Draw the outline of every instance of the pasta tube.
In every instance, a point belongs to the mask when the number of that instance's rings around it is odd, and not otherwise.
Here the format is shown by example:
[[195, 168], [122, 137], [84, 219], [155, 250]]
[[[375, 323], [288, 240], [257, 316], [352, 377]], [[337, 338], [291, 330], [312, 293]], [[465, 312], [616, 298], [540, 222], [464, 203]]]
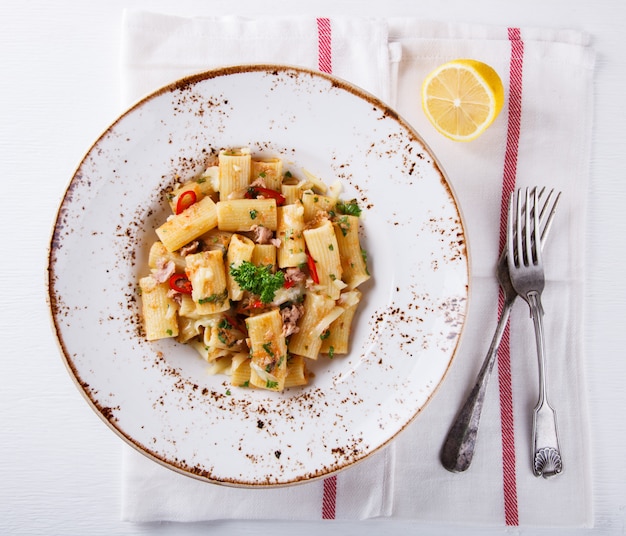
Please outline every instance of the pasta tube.
[[287, 365], [287, 375], [285, 379], [285, 388], [300, 386], [308, 384], [308, 373], [306, 367], [306, 360], [303, 356], [293, 355], [288, 358]]
[[276, 235], [280, 242], [277, 256], [278, 260], [279, 268], [296, 267], [306, 263], [305, 241], [302, 233], [304, 229], [304, 208], [301, 203], [297, 203], [277, 208], [277, 230]]
[[322, 343], [322, 336], [332, 321], [336, 319], [343, 311], [343, 309], [335, 305], [335, 300], [325, 295], [313, 293], [307, 293], [304, 302], [304, 313], [298, 322], [298, 331], [290, 337], [289, 346], [289, 350], [291, 354], [301, 355], [313, 359], [317, 359]]
[[282, 172], [283, 164], [281, 159], [275, 158], [270, 159], [254, 160], [252, 162], [251, 182], [253, 182], [260, 179], [266, 187], [273, 190], [280, 191], [282, 183]]
[[283, 325], [282, 318], [278, 309], [273, 309], [268, 312], [246, 318], [246, 322], [250, 343], [251, 367], [250, 385], [276, 391], [283, 391], [287, 369], [287, 349], [286, 342], [283, 332]]
[[169, 287], [168, 283], [159, 283], [151, 276], [147, 276], [139, 279], [139, 286], [141, 291], [142, 301], [142, 312], [144, 320], [144, 326], [146, 333], [146, 339], [150, 341], [177, 336], [179, 331], [177, 313], [178, 307], [176, 303], [168, 297]]
[[280, 190], [282, 195], [285, 197], [285, 204], [289, 205], [298, 202], [300, 202], [303, 192], [301, 183], [297, 183], [293, 184], [283, 182]]
[[345, 285], [341, 282], [342, 274], [342, 268], [338, 244], [332, 223], [327, 219], [319, 226], [312, 229], [308, 229], [303, 231], [304, 238], [310, 255], [315, 263], [321, 291], [326, 293], [329, 297], [335, 300], [339, 298], [340, 292]]
[[255, 247], [254, 242], [248, 238], [238, 234], [234, 234], [231, 239], [226, 257], [227, 275], [227, 286], [230, 299], [234, 301], [242, 300], [244, 293], [243, 291], [230, 272], [230, 266], [239, 267], [245, 261], [251, 261]]
[[156, 230], [156, 233], [163, 244], [168, 251], [172, 252], [177, 250], [215, 227], [218, 222], [216, 205], [210, 197], [205, 197], [179, 214], [172, 216]]
[[276, 265], [276, 253], [277, 251], [275, 246], [270, 244], [255, 244], [252, 257], [251, 262], [257, 266], [271, 266], [273, 269]]
[[215, 250], [186, 255], [186, 273], [192, 285], [192, 298], [195, 303], [197, 314], [213, 314], [230, 309], [223, 256], [220, 251]]
[[334, 223], [336, 236], [341, 260], [342, 270], [342, 278], [350, 291], [369, 279], [370, 275], [368, 271], [361, 247], [359, 237], [359, 218], [355, 216], [343, 215]]
[[273, 199], [237, 199], [235, 200], [219, 201], [217, 204], [217, 225], [221, 231], [244, 232], [249, 231], [255, 226], [262, 226], [272, 230], [276, 230], [277, 223], [276, 208], [276, 201]]
[[220, 151], [218, 159], [219, 175], [219, 183], [220, 201], [226, 200], [231, 193], [239, 191], [246, 188], [250, 184], [251, 168], [251, 155], [249, 149], [243, 148], [239, 150]]
[[315, 193], [309, 190], [304, 192], [302, 196], [302, 201], [304, 208], [304, 221], [307, 222], [313, 221], [317, 216], [320, 211], [325, 212], [329, 212], [334, 210], [336, 205], [336, 199]]
[[181, 315], [179, 310], [178, 320], [179, 332], [177, 337], [177, 341], [184, 344], [201, 333], [196, 323], [195, 319], [188, 316]]
[[329, 354], [331, 357], [337, 354], [347, 354], [349, 349], [349, 344], [352, 321], [361, 299], [361, 292], [355, 289], [351, 291], [343, 293], [338, 301], [337, 304], [345, 309], [329, 326], [325, 332], [321, 335], [322, 343], [320, 352]]
[[235, 354], [232, 359], [231, 370], [231, 385], [235, 386], [246, 387], [250, 386], [250, 378], [251, 372], [249, 354]]
[[177, 271], [184, 271], [185, 265], [184, 257], [175, 252], [169, 252], [160, 241], [155, 241], [152, 245], [149, 252], [148, 265], [150, 269], [158, 269], [160, 263], [166, 263], [170, 261], [174, 262]]

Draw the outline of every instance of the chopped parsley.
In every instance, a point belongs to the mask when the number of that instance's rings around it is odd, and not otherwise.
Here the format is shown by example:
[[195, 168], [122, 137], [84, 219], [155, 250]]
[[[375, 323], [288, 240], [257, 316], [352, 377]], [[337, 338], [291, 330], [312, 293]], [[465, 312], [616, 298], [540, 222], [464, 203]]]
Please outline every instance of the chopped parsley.
[[350, 229], [350, 222], [346, 216], [342, 216], [335, 221], [337, 225], [341, 231], [343, 236], [345, 237], [348, 233]]
[[214, 303], [222, 303], [225, 301], [228, 296], [228, 292], [226, 289], [225, 291], [219, 294], [214, 294], [207, 297], [201, 298], [198, 301], [199, 304]]
[[273, 381], [267, 380], [266, 384], [266, 388], [269, 389], [276, 389], [278, 386], [278, 381]]
[[252, 220], [256, 219], [256, 218], [258, 214], [257, 210], [252, 209], [254, 210], [250, 210], [249, 215], [250, 213], [250, 217]]
[[284, 275], [282, 270], [272, 274], [272, 265], [266, 265], [258, 266], [248, 261], [244, 261], [237, 267], [231, 264], [230, 269], [230, 273], [242, 289], [258, 296], [263, 303], [270, 303], [274, 298], [276, 291], [284, 285]]
[[218, 325], [218, 328], [223, 329], [233, 329], [233, 327], [227, 319], [221, 319]]
[[266, 353], [271, 356], [274, 357], [274, 353], [271, 348], [272, 344], [273, 343], [269, 342], [262, 345], [262, 346]]
[[336, 206], [336, 209], [343, 214], [348, 215], [359, 217], [362, 212], [355, 198], [352, 200], [347, 202], [339, 201]]

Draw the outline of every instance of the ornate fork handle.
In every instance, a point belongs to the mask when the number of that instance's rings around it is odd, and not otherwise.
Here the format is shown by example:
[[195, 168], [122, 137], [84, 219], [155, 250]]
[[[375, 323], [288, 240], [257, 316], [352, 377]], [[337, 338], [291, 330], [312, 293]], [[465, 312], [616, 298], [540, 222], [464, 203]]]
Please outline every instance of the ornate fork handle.
[[533, 471], [536, 476], [550, 477], [559, 474], [563, 469], [561, 454], [557, 432], [556, 413], [547, 400], [546, 385], [545, 347], [543, 329], [543, 310], [541, 302], [541, 294], [537, 292], [529, 292], [526, 299], [530, 307], [531, 315], [534, 324], [539, 368], [539, 398], [533, 414], [532, 442], [533, 448]]

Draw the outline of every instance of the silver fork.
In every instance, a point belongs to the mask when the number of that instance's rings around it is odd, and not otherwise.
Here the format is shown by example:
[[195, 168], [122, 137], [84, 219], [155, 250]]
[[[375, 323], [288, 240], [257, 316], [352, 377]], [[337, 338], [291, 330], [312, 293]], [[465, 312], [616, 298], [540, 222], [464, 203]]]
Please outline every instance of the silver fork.
[[539, 400], [534, 410], [532, 439], [533, 451], [532, 463], [535, 476], [549, 477], [559, 474], [563, 469], [558, 437], [555, 410], [548, 404], [545, 358], [545, 345], [543, 327], [543, 310], [541, 298], [545, 284], [545, 280], [538, 213], [528, 209], [538, 205], [537, 189], [531, 190], [527, 188], [513, 193], [510, 200], [507, 234], [507, 257], [509, 273], [513, 287], [521, 297], [527, 301], [534, 324], [539, 368]]
[[[497, 277], [504, 294], [504, 303], [497, 326], [488, 351], [476, 379], [475, 384], [456, 417], [445, 439], [440, 455], [441, 462], [446, 469], [453, 472], [461, 472], [468, 469], [472, 461], [475, 449], [481, 414], [487, 387], [504, 331], [510, 314], [511, 308], [518, 295], [511, 283], [507, 261], [506, 244], [499, 258], [496, 270]], [[541, 230], [542, 247], [549, 233], [560, 195], [550, 191], [546, 198], [544, 187], [537, 193], [542, 205], [539, 215]]]

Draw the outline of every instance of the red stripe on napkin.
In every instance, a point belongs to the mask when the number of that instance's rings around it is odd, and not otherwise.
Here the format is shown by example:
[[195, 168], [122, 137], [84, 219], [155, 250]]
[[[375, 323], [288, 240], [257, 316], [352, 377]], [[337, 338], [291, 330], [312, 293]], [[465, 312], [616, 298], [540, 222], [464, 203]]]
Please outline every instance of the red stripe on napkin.
[[[318, 42], [318, 67], [321, 72], [332, 73], [332, 39], [331, 22], [329, 18], [317, 18]], [[335, 519], [337, 490], [337, 475], [326, 478], [323, 482], [322, 515], [322, 519]]]
[[323, 483], [322, 517], [324, 519], [335, 519], [337, 483], [337, 476], [332, 476], [325, 479]]
[[326, 18], [317, 18], [318, 42], [318, 67], [321, 72], [332, 73], [332, 36], [330, 19]]
[[[498, 370], [501, 416], [503, 469], [503, 482], [505, 521], [508, 526], [519, 526], [519, 518], [517, 496], [515, 443], [511, 370], [510, 339], [510, 326], [507, 324], [498, 353]], [[521, 119], [522, 85], [524, 45], [518, 28], [509, 28], [508, 35], [511, 45], [511, 54], [509, 70], [509, 94], [507, 139], [504, 166], [501, 205], [500, 238], [500, 250], [504, 247], [506, 240], [508, 202], [511, 193], [515, 188]], [[499, 314], [501, 314], [504, 303], [504, 293], [500, 290], [498, 304]]]

